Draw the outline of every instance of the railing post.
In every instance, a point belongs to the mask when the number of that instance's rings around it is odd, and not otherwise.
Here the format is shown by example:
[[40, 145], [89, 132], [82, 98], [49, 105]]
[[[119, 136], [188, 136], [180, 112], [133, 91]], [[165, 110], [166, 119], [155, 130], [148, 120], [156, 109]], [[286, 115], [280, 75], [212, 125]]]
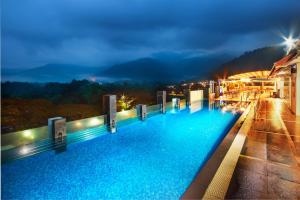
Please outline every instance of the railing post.
[[180, 98], [173, 98], [172, 100], [173, 108], [178, 109], [180, 109]]
[[147, 116], [147, 106], [144, 104], [138, 104], [136, 107], [137, 115], [139, 118], [139, 119], [143, 121], [146, 120]]
[[66, 141], [66, 135], [67, 137], [66, 128], [66, 119], [62, 117], [55, 117], [53, 118], [49, 118], [48, 121], [48, 129], [49, 135], [54, 143], [54, 148], [56, 153], [58, 153], [66, 151], [67, 142]]
[[166, 113], [166, 91], [158, 91], [157, 94], [157, 103], [159, 104], [160, 108], [160, 112], [162, 113]]
[[48, 121], [48, 131], [50, 136], [53, 140], [53, 141], [57, 143], [64, 142], [66, 138], [66, 119], [62, 117], [56, 117], [52, 118], [49, 118]]
[[107, 126], [108, 131], [112, 132], [110, 133], [115, 133], [116, 131], [116, 99], [116, 95], [104, 95], [103, 98], [103, 110], [106, 116], [105, 118], [105, 122]]

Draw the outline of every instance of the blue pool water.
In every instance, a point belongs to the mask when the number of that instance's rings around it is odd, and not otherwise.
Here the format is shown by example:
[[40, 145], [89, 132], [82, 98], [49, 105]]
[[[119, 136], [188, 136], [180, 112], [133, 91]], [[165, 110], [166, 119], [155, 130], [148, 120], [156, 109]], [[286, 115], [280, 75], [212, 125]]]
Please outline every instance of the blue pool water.
[[208, 158], [215, 147], [221, 141], [228, 129], [239, 117], [230, 113], [223, 113], [218, 110], [209, 111], [205, 108], [192, 114], [188, 109], [177, 112], [170, 112], [154, 116], [143, 122], [138, 122], [119, 128], [117, 134], [106, 134], [94, 139], [69, 145], [64, 153], [56, 154], [50, 151], [2, 165], [2, 199], [9, 199], [127, 199], [178, 199], [185, 191], [200, 168]]

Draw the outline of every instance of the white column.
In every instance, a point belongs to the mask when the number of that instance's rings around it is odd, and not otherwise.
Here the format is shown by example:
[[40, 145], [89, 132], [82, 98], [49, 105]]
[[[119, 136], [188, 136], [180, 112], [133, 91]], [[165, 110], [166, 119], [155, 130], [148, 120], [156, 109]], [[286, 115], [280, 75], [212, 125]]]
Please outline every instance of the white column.
[[279, 82], [279, 88], [280, 92], [279, 96], [280, 98], [284, 98], [284, 78], [281, 78]]

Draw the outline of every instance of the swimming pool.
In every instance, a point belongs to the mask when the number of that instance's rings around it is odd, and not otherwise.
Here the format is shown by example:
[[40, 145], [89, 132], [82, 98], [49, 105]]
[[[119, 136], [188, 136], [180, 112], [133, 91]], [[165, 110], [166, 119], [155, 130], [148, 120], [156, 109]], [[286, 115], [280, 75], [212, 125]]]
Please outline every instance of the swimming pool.
[[225, 113], [216, 108], [212, 110], [205, 106], [201, 109], [187, 109], [180, 111], [170, 111], [166, 114], [155, 115], [143, 122], [139, 121], [119, 128], [117, 134], [106, 134], [88, 141], [75, 143], [68, 146], [66, 151], [58, 154], [50, 151], [2, 165], [2, 199], [9, 199], [128, 199], [178, 199], [186, 190], [199, 170], [226, 134], [229, 129], [239, 116], [229, 112]]

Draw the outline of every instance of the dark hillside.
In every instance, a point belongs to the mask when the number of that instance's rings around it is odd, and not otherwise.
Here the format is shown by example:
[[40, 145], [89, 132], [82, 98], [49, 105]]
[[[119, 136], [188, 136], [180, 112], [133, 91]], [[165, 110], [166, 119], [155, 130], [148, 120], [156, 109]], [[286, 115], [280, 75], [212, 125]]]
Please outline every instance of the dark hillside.
[[267, 47], [263, 48], [260, 48], [252, 51], [246, 52], [240, 56], [229, 61], [221, 65], [217, 72], [218, 77], [229, 76], [235, 74], [259, 70], [270, 70], [272, 67], [274, 62], [275, 62], [281, 58], [285, 55], [285, 50], [281, 47]]

